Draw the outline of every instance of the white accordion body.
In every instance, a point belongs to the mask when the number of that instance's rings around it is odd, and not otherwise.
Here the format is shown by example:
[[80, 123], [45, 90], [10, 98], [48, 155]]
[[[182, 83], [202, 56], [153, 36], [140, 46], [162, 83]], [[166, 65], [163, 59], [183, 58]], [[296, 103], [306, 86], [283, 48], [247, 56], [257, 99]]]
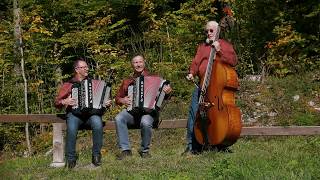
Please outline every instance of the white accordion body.
[[127, 111], [138, 110], [142, 110], [146, 112], [150, 112], [154, 110], [159, 111], [160, 109], [165, 96], [165, 93], [162, 88], [170, 82], [158, 76], [154, 76], [152, 75], [150, 76], [143, 76], [137, 77], [133, 83], [128, 87], [128, 95], [132, 100], [132, 101], [131, 105], [127, 107]]
[[72, 113], [76, 114], [77, 115], [85, 114], [92, 115], [103, 115], [106, 109], [105, 105], [108, 100], [110, 99], [111, 93], [111, 84], [101, 80], [87, 79], [83, 80], [79, 83], [74, 83], [72, 87], [72, 90], [71, 97], [75, 99], [76, 101], [76, 105], [72, 107]]

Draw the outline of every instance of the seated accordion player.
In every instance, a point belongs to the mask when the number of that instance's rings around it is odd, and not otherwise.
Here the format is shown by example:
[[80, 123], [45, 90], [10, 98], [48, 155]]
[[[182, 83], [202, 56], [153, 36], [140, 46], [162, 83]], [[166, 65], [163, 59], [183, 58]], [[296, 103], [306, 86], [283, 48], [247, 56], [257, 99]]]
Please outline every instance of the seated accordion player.
[[102, 115], [104, 114], [106, 109], [105, 105], [107, 101], [111, 98], [111, 84], [101, 80], [97, 80], [91, 79], [87, 78], [89, 79], [82, 80], [81, 82], [73, 84], [72, 89], [71, 97], [75, 99], [76, 101], [76, 105], [72, 107], [72, 113], [76, 115]]
[[149, 75], [151, 76], [140, 76], [135, 79], [131, 85], [129, 85], [128, 90], [128, 96], [132, 98], [132, 102], [130, 106], [127, 107], [127, 111], [132, 112], [143, 112], [150, 113], [154, 111], [159, 111], [161, 107], [163, 101], [165, 97], [165, 93], [163, 89], [164, 86], [169, 84], [170, 82], [158, 76], [154, 75]]

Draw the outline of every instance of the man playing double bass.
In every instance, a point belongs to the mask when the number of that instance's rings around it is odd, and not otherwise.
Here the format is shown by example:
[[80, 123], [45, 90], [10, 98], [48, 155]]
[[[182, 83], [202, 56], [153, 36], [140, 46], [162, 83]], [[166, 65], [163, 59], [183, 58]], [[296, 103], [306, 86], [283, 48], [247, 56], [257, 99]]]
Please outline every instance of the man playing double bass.
[[187, 154], [194, 153], [193, 144], [197, 143], [194, 137], [194, 124], [196, 116], [198, 109], [198, 102], [200, 94], [201, 89], [198, 87], [201, 87], [203, 83], [210, 55], [211, 47], [214, 47], [216, 54], [216, 59], [218, 58], [224, 63], [234, 66], [237, 64], [237, 57], [232, 45], [227, 41], [219, 38], [219, 24], [215, 21], [208, 21], [205, 27], [205, 32], [207, 36], [206, 42], [199, 45], [198, 46], [196, 54], [192, 61], [191, 66], [190, 64], [189, 72], [186, 78], [192, 82], [197, 75], [200, 81], [200, 86], [197, 86], [193, 92], [190, 106], [187, 124], [187, 137], [186, 135], [187, 142], [187, 146], [183, 154], [183, 155]]

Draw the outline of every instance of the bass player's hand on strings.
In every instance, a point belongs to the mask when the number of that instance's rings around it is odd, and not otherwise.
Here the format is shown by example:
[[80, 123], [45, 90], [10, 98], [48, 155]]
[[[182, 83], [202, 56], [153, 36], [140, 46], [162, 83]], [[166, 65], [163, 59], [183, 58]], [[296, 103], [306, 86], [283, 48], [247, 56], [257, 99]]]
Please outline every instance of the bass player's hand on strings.
[[220, 43], [218, 41], [214, 41], [216, 42], [213, 42], [212, 46], [214, 47], [217, 52], [219, 52], [221, 49]]

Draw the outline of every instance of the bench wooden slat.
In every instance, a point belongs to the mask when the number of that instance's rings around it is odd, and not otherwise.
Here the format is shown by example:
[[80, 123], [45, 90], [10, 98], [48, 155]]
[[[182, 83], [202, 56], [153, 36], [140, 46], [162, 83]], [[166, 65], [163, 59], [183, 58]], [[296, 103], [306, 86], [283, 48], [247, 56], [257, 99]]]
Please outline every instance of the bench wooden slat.
[[62, 119], [63, 115], [64, 114], [59, 115], [61, 114], [55, 115], [57, 114], [31, 114], [27, 115], [23, 114], [8, 114], [4, 115], [0, 115], [0, 122], [27, 122], [46, 123], [63, 123], [66, 121]]
[[187, 120], [185, 119], [174, 119], [172, 120], [165, 120], [161, 121], [161, 125], [160, 123], [159, 128], [166, 128], [164, 129], [173, 128], [186, 128], [187, 124]]

